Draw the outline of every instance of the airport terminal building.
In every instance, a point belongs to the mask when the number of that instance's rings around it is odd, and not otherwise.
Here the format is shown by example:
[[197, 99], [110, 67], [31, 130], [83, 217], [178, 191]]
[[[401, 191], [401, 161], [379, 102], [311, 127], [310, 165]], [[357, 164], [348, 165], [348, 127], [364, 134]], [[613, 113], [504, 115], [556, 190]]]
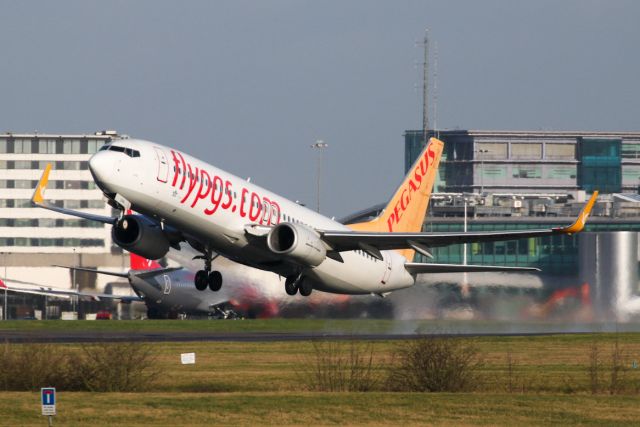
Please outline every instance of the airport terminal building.
[[[458, 130], [432, 131], [429, 136], [438, 136], [445, 144], [436, 191], [455, 193], [469, 192], [514, 193], [568, 193], [583, 190], [589, 193], [596, 189], [603, 193], [639, 192], [640, 184], [640, 132], [503, 131]], [[421, 150], [424, 140], [422, 131], [405, 131], [405, 171], [409, 168]]]
[[109, 227], [103, 224], [67, 216], [31, 205], [31, 197], [46, 165], [51, 163], [52, 169], [46, 193], [48, 201], [60, 207], [83, 210], [100, 215], [111, 215], [112, 209], [104, 200], [101, 192], [96, 186], [88, 169], [88, 160], [102, 145], [120, 137], [115, 132], [107, 131], [94, 134], [75, 134], [5, 133], [0, 135], [0, 258], [4, 269], [0, 272], [2, 279], [17, 280], [45, 286], [72, 288], [75, 277], [77, 287], [102, 289], [109, 279], [92, 274], [78, 272], [75, 276], [66, 269], [51, 266], [58, 265], [110, 268], [120, 271], [128, 266], [128, 260], [119, 248], [113, 246]]

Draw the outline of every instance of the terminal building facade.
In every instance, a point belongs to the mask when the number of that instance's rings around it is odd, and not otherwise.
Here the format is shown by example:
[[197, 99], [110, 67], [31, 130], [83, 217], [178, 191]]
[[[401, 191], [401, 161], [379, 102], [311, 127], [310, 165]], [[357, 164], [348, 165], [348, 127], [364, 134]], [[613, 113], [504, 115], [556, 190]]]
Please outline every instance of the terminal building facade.
[[[99, 132], [95, 134], [75, 134], [5, 133], [0, 135], [0, 257], [4, 269], [0, 271], [1, 277], [9, 282], [15, 280], [45, 286], [65, 288], [95, 288], [102, 290], [110, 278], [84, 272], [71, 273], [66, 269], [51, 266], [58, 265], [107, 268], [120, 271], [128, 266], [128, 259], [112, 242], [110, 228], [103, 224], [63, 215], [52, 211], [31, 206], [31, 197], [46, 165], [51, 164], [52, 170], [46, 192], [47, 201], [61, 207], [81, 210], [100, 215], [112, 215], [112, 209], [103, 198], [101, 190], [96, 187], [88, 167], [88, 160], [102, 145], [120, 137], [114, 132]], [[10, 317], [21, 317], [20, 313], [13, 312]], [[18, 300], [23, 297], [13, 295], [12, 300]]]
[[[578, 132], [445, 130], [430, 133], [429, 137], [437, 135], [445, 143], [437, 191], [441, 192], [544, 193], [565, 193], [582, 190], [589, 193], [596, 189], [603, 193], [639, 192], [640, 184], [640, 132]], [[410, 167], [423, 146], [423, 131], [405, 131], [405, 171]]]

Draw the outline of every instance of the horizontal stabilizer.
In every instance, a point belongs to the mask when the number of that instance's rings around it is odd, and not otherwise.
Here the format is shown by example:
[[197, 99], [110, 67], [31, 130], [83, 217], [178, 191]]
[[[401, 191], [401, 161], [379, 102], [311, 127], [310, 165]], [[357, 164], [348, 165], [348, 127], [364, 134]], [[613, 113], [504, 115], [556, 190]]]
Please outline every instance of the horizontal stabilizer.
[[477, 272], [520, 272], [524, 271], [535, 272], [539, 272], [541, 269], [528, 267], [514, 267], [496, 266], [474, 265], [445, 264], [427, 263], [405, 263], [405, 268], [410, 274], [435, 273]]

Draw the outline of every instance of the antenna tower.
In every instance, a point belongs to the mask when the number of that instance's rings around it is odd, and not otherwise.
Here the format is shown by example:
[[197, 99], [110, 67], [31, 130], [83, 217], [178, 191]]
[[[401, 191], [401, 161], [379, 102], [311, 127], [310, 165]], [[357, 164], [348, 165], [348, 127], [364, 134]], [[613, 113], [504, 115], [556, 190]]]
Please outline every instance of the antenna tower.
[[429, 30], [425, 28], [425, 34], [423, 42], [424, 53], [423, 72], [423, 135], [423, 139], [425, 143], [427, 142], [428, 132], [428, 68], [428, 63], [429, 43], [428, 34]]

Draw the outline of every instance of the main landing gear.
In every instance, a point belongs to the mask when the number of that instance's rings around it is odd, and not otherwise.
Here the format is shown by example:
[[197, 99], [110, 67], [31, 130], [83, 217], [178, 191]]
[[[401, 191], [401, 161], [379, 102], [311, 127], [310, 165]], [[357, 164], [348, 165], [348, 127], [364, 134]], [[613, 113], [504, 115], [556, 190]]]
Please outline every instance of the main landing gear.
[[300, 276], [288, 276], [285, 281], [285, 291], [288, 295], [293, 296], [298, 292], [303, 296], [307, 297], [312, 293], [313, 289], [313, 283], [307, 278]]
[[195, 285], [196, 289], [203, 291], [209, 288], [213, 291], [218, 291], [221, 289], [223, 280], [222, 275], [219, 271], [211, 271], [211, 266], [212, 258], [211, 253], [209, 250], [206, 254], [201, 257], [197, 257], [204, 259], [205, 265], [203, 270], [199, 270], [196, 274], [194, 280]]

